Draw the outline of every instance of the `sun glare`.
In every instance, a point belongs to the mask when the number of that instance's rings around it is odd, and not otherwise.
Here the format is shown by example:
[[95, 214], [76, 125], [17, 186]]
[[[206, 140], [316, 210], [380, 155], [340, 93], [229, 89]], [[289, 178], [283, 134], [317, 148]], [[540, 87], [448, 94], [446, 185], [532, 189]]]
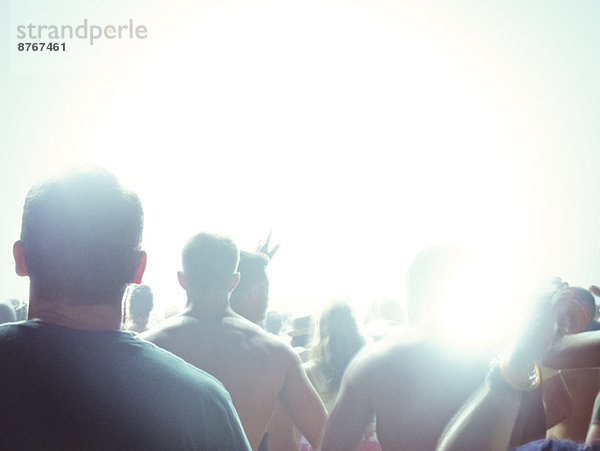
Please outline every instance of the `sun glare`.
[[[333, 296], [352, 297], [360, 313], [367, 310], [371, 302], [384, 297], [403, 298], [403, 277], [412, 256], [432, 243], [454, 243], [478, 250], [493, 245], [504, 256], [522, 250], [528, 216], [522, 154], [523, 130], [514, 124], [513, 100], [505, 82], [481, 60], [500, 61], [506, 55], [485, 53], [475, 42], [464, 40], [459, 16], [444, 21], [415, 5], [346, 3], [331, 0], [300, 2], [204, 2], [193, 7], [175, 4], [167, 9], [157, 1], [152, 12], [135, 19], [149, 28], [144, 45], [124, 41], [115, 54], [103, 41], [93, 46], [99, 52], [88, 81], [96, 89], [72, 90], [72, 124], [61, 134], [61, 148], [72, 149], [52, 161], [56, 166], [75, 158], [105, 165], [140, 194], [146, 210], [144, 245], [150, 257], [145, 280], [156, 292], [157, 305], [183, 301], [175, 276], [181, 244], [192, 234], [206, 229], [231, 234], [243, 249], [250, 249], [272, 229], [282, 248], [271, 266], [271, 307], [287, 310], [298, 304], [309, 311]], [[473, 306], [460, 313], [447, 313], [466, 319]], [[497, 293], [478, 289], [477, 293], [493, 298]], [[488, 301], [485, 308], [498, 308]]]

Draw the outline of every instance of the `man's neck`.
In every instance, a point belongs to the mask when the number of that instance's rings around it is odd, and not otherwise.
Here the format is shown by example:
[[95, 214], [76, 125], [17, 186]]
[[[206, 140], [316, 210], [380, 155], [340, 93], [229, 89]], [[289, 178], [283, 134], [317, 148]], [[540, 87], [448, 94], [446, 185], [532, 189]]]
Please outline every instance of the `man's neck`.
[[262, 321], [256, 313], [252, 307], [243, 303], [236, 306], [234, 310], [233, 307], [231, 310], [253, 323], [257, 324]]
[[214, 299], [191, 299], [188, 297], [186, 308], [183, 315], [194, 317], [200, 320], [205, 319], [218, 319], [229, 316], [233, 313], [229, 305], [228, 299], [226, 298], [218, 300]]
[[38, 319], [51, 324], [85, 330], [119, 330], [121, 325], [121, 303], [117, 302], [106, 304], [89, 305], [85, 304], [77, 304], [72, 302], [41, 299], [32, 295], [30, 301], [28, 319]]

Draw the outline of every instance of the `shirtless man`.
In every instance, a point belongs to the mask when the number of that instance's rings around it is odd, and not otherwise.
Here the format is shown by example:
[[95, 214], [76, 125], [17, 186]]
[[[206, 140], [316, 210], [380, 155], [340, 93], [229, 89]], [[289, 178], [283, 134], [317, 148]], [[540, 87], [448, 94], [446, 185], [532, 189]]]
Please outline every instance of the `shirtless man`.
[[182, 314], [167, 320], [154, 329], [142, 334], [143, 337], [170, 351], [218, 378], [230, 392], [232, 399], [252, 448], [256, 450], [265, 432], [277, 400], [314, 448], [320, 448], [326, 417], [325, 410], [302, 368], [300, 360], [290, 348], [258, 327], [232, 311], [229, 305], [229, 296], [238, 283], [239, 275], [236, 271], [239, 257], [238, 249], [230, 238], [202, 233], [191, 238], [185, 246], [182, 253], [183, 271], [178, 272], [179, 283], [187, 292], [187, 308]]
[[323, 443], [323, 451], [343, 451], [355, 449], [368, 425], [376, 417], [377, 437], [383, 450], [434, 450], [439, 437], [447, 423], [461, 405], [484, 379], [488, 361], [492, 357], [486, 353], [476, 357], [467, 355], [461, 349], [449, 350], [436, 332], [435, 314], [440, 311], [445, 286], [451, 279], [453, 273], [465, 262], [466, 256], [463, 250], [449, 246], [434, 246], [418, 254], [412, 262], [407, 279], [408, 314], [413, 326], [400, 336], [376, 344], [363, 350], [349, 366], [344, 376], [336, 404], [330, 414]]

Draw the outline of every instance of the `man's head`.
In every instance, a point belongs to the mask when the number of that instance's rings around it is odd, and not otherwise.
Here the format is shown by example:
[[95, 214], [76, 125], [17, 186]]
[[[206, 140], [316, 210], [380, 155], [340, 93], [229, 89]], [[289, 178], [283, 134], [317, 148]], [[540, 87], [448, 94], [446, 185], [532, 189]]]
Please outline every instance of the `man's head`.
[[127, 283], [141, 279], [145, 265], [145, 254], [140, 249], [143, 224], [143, 209], [136, 193], [123, 189], [113, 174], [101, 168], [91, 167], [71, 172], [44, 181], [32, 187], [26, 197], [23, 211], [21, 239], [15, 243], [14, 250], [17, 273], [22, 276], [29, 275], [32, 294], [43, 299], [81, 304], [106, 304], [120, 301]]
[[424, 250], [415, 256], [410, 266], [407, 277], [407, 308], [410, 320], [414, 322], [439, 314], [448, 285], [454, 275], [467, 261], [468, 255], [466, 251], [459, 247], [448, 245], [435, 245]]
[[133, 322], [135, 327], [142, 329], [137, 331], [144, 330], [148, 322], [150, 314], [153, 308], [153, 294], [151, 288], [147, 285], [137, 285], [132, 287], [129, 293], [128, 306], [128, 312], [129, 320]]
[[557, 319], [557, 326], [559, 335], [579, 333], [585, 331], [589, 324], [595, 316], [596, 312], [596, 305], [593, 295], [586, 289], [579, 287], [569, 287], [568, 289], [573, 293], [573, 297], [567, 299], [563, 310], [561, 314]]
[[188, 300], [198, 297], [216, 297], [229, 294], [235, 287], [239, 279], [237, 271], [239, 256], [239, 252], [237, 246], [229, 237], [207, 233], [201, 233], [192, 237], [185, 245], [182, 252], [182, 264], [183, 270], [178, 273], [180, 283], [188, 295]]
[[232, 309], [249, 320], [256, 323], [261, 322], [264, 318], [268, 305], [269, 282], [266, 270], [269, 263], [269, 259], [265, 254], [258, 252], [251, 252], [241, 251], [238, 271], [240, 274], [240, 280], [230, 299]]
[[276, 311], [270, 311], [266, 314], [265, 321], [265, 330], [275, 335], [279, 335], [280, 332], [283, 325], [283, 321], [281, 315]]
[[10, 305], [6, 303], [1, 303], [0, 301], [0, 324], [2, 324], [17, 321], [16, 313], [15, 312], [14, 308]]

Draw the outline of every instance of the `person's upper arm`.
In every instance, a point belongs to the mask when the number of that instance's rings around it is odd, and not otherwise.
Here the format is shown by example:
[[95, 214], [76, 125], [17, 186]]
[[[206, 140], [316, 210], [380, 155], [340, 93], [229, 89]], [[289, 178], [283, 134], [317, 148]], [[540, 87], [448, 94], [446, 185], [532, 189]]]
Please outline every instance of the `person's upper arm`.
[[592, 445], [595, 441], [600, 439], [600, 393], [598, 393], [595, 400], [588, 430], [586, 438], [586, 445]]
[[298, 450], [300, 447], [300, 438], [296, 430], [287, 413], [284, 411], [279, 402], [277, 402], [270, 422], [267, 429], [268, 437], [268, 448], [272, 450]]
[[317, 393], [308, 379], [298, 356], [290, 350], [285, 351], [289, 353], [285, 358], [289, 359], [288, 369], [286, 375], [284, 383], [279, 395], [279, 401], [291, 420], [310, 443], [314, 449], [320, 448], [326, 420], [326, 414], [325, 409]]
[[307, 362], [302, 365], [304, 369], [309, 380], [315, 389], [316, 390], [318, 390], [318, 384], [316, 372], [317, 372], [317, 368], [315, 362], [311, 360], [311, 361]]
[[586, 437], [586, 443], [585, 441], [586, 446], [592, 446], [594, 442], [595, 442], [600, 439], [600, 424], [590, 424]]
[[546, 429], [550, 429], [566, 419], [571, 414], [573, 406], [572, 400], [567, 386], [561, 374], [559, 373], [543, 380], [543, 403], [546, 421], [545, 424]]
[[553, 344], [551, 348], [547, 351], [542, 361], [543, 365], [555, 369], [585, 368], [600, 367], [600, 331], [593, 331], [565, 336], [557, 343]]
[[348, 451], [356, 448], [360, 441], [362, 436], [372, 419], [374, 414], [370, 404], [370, 400], [368, 394], [361, 384], [356, 384], [355, 379], [354, 368], [350, 367], [342, 381], [342, 385], [335, 405], [329, 417], [327, 424], [322, 447], [323, 451]]

